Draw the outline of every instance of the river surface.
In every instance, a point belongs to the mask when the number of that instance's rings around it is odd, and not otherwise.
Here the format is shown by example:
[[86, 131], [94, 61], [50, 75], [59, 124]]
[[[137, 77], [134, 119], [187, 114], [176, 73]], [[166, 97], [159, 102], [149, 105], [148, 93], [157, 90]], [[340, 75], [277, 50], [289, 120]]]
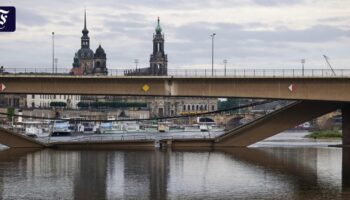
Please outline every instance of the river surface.
[[0, 152], [0, 199], [165, 199], [281, 199], [350, 199], [350, 149], [346, 149], [326, 147], [327, 143], [339, 143], [339, 140], [331, 141], [318, 141], [302, 138], [303, 133], [292, 133], [288, 132], [268, 139], [254, 145], [250, 148], [234, 148], [215, 150], [120, 150], [65, 150], [5, 149]]

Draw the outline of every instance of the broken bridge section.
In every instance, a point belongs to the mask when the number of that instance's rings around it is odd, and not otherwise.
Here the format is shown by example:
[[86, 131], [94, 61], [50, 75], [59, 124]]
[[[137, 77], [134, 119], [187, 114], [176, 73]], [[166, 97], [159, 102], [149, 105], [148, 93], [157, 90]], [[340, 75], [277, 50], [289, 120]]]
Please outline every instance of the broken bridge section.
[[18, 133], [13, 132], [4, 128], [0, 127], [0, 143], [7, 146], [11, 148], [42, 148], [47, 147], [47, 145], [36, 140], [20, 134]]
[[275, 111], [255, 120], [244, 125], [234, 129], [215, 139], [214, 146], [217, 147], [245, 147], [260, 141], [284, 131], [294, 127], [300, 124], [311, 120], [323, 115], [344, 107], [346, 103], [335, 102], [315, 101], [298, 101], [293, 103]]

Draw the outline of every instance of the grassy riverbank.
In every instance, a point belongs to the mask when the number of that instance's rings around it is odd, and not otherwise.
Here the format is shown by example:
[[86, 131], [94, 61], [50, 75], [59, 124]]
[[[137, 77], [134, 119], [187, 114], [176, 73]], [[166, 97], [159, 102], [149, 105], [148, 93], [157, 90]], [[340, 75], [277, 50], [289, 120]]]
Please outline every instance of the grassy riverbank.
[[305, 136], [307, 138], [319, 139], [334, 138], [340, 138], [342, 137], [342, 133], [338, 130], [326, 130], [322, 131], [315, 131]]

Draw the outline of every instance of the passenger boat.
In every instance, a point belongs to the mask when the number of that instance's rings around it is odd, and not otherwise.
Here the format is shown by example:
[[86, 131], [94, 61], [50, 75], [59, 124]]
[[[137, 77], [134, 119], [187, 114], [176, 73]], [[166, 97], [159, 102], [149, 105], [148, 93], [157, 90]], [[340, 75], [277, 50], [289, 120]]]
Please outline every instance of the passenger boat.
[[44, 122], [36, 121], [24, 121], [22, 122], [24, 130], [24, 134], [30, 137], [45, 137], [49, 136], [49, 124]]
[[161, 132], [169, 132], [169, 125], [165, 122], [161, 122], [159, 123], [158, 124], [158, 131]]
[[69, 125], [70, 127], [69, 121], [61, 120], [55, 120], [53, 126], [52, 130], [52, 134], [50, 135], [55, 136], [69, 135], [71, 134], [71, 130], [69, 129]]

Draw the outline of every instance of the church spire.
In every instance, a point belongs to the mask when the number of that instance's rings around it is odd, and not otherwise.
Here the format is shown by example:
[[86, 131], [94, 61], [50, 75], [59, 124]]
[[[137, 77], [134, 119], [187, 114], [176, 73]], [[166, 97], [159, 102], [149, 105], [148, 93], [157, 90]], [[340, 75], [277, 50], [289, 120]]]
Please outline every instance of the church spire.
[[87, 30], [87, 26], [86, 23], [87, 25], [86, 20], [86, 7], [84, 10], [84, 29], [82, 31], [83, 35], [86, 35], [90, 32]]
[[86, 9], [84, 9], [84, 29], [82, 30], [82, 34], [83, 34], [81, 38], [81, 47], [84, 48], [89, 48], [89, 43], [90, 43], [88, 34], [89, 32], [87, 28], [86, 17]]
[[155, 28], [156, 34], [161, 34], [162, 29], [161, 29], [160, 25], [160, 21], [159, 16], [157, 22], [158, 22], [157, 25], [156, 30]]

